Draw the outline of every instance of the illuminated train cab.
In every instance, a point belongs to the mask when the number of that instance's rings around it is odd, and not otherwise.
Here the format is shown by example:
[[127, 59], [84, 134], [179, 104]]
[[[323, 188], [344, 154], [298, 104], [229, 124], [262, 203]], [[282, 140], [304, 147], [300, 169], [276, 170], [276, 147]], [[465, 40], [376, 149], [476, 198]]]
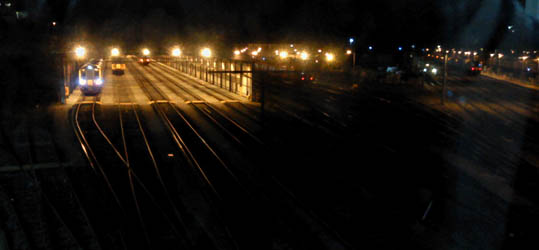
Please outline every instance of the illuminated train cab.
[[144, 65], [148, 65], [150, 63], [151, 59], [149, 57], [145, 56], [141, 57], [140, 57], [138, 61], [140, 64]]
[[79, 70], [79, 85], [81, 90], [84, 95], [94, 95], [99, 94], [101, 90], [104, 83], [103, 74], [103, 65], [102, 60], [93, 60], [93, 61], [82, 66]]

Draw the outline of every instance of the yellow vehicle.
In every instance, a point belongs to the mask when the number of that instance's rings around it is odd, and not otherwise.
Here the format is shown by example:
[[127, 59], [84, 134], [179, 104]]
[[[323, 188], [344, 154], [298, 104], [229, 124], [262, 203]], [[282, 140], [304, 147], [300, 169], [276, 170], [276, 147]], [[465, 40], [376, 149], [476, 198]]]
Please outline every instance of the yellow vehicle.
[[112, 62], [111, 65], [113, 74], [124, 74], [125, 69], [126, 67], [125, 63], [121, 62]]

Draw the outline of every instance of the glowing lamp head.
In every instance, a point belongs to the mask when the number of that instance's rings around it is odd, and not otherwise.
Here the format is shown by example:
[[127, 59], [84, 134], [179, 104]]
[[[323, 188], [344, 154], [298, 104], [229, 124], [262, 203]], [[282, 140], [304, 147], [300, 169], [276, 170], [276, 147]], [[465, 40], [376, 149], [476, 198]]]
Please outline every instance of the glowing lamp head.
[[288, 56], [288, 52], [284, 51], [281, 51], [279, 54], [280, 58], [282, 59], [286, 59]]
[[326, 60], [329, 62], [333, 61], [334, 59], [335, 61], [335, 56], [331, 53], [326, 53], [325, 56], [326, 56]]
[[143, 55], [148, 56], [150, 54], [150, 50], [146, 48], [145, 47], [142, 51]]
[[85, 56], [86, 52], [85, 48], [80, 46], [75, 49], [75, 53], [78, 58], [83, 58]]
[[308, 53], [305, 52], [301, 52], [300, 57], [302, 60], [307, 60], [309, 56]]
[[114, 56], [118, 56], [119, 54], [120, 53], [118, 48], [113, 48], [111, 51], [111, 55]]
[[201, 50], [201, 55], [204, 57], [208, 58], [212, 56], [212, 52], [209, 48], [205, 48]]
[[351, 55], [352, 54], [352, 50], [347, 50], [346, 53], [347, 55]]
[[235, 50], [234, 53], [234, 55], [237, 55], [235, 56], [240, 55], [241, 51], [240, 53], [240, 50]]
[[259, 52], [257, 51], [253, 51], [252, 54], [253, 56], [257, 56]]
[[181, 50], [178, 48], [174, 48], [172, 51], [172, 55], [176, 57], [179, 57], [181, 54]]

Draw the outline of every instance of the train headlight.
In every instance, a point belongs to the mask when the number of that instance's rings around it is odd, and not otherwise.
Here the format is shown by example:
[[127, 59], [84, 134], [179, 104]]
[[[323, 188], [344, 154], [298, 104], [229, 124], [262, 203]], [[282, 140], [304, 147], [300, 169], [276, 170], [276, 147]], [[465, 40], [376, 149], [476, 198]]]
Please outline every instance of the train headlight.
[[79, 85], [86, 85], [86, 80], [84, 79], [80, 79], [79, 81]]
[[103, 81], [101, 78], [99, 78], [96, 80], [96, 84], [98, 85], [102, 85]]

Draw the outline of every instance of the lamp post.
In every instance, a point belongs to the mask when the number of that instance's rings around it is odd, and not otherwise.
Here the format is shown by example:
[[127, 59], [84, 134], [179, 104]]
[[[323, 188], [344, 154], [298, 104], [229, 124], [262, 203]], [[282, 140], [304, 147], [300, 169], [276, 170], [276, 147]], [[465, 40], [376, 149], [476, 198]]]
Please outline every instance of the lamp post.
[[522, 66], [521, 68], [521, 72], [520, 76], [521, 80], [525, 80], [525, 63], [528, 58], [528, 56], [523, 56], [521, 57], [522, 61], [521, 66]]
[[442, 89], [441, 104], [444, 105], [445, 105], [446, 88], [447, 80], [447, 65], [448, 57], [448, 53], [447, 51], [444, 57], [444, 69], [443, 84]]

